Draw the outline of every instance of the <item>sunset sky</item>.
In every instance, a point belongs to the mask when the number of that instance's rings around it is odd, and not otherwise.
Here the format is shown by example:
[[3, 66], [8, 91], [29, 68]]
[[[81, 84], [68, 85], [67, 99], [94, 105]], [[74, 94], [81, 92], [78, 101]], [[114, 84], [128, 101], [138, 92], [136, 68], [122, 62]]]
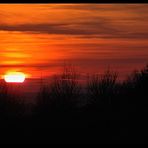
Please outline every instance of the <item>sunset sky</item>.
[[46, 76], [50, 76], [58, 72], [62, 64], [66, 61], [78, 67], [79, 71], [84, 74], [87, 73], [101, 73], [108, 67], [119, 72], [119, 76], [125, 76], [135, 69], [142, 69], [148, 61], [148, 4], [0, 4], [0, 77], [11, 71], [20, 71], [32, 78], [40, 77], [41, 75]]

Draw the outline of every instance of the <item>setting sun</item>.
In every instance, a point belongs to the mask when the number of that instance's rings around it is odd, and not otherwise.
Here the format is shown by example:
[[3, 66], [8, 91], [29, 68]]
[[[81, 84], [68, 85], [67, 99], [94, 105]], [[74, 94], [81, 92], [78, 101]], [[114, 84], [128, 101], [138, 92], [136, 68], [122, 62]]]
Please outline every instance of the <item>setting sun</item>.
[[4, 76], [4, 80], [9, 83], [23, 83], [25, 79], [25, 74], [18, 72], [12, 72], [10, 73], [9, 73]]

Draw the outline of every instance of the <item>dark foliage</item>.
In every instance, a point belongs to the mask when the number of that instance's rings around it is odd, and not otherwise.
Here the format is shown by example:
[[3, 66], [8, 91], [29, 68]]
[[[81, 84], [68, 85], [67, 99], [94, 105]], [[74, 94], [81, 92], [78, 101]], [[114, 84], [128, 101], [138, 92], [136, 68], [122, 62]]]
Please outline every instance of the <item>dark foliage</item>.
[[89, 77], [87, 87], [87, 93], [88, 93], [87, 95], [89, 99], [90, 104], [94, 107], [96, 106], [97, 108], [101, 107], [99, 108], [109, 109], [110, 105], [111, 105], [113, 100], [111, 99], [115, 98], [116, 92], [116, 84], [117, 74], [108, 70], [104, 73], [105, 74], [101, 76], [97, 75], [93, 75], [92, 77]]
[[16, 93], [12, 92], [11, 89], [12, 91], [11, 87], [9, 88], [8, 84], [4, 83], [6, 82], [1, 81], [0, 88], [0, 115], [6, 118], [10, 118], [14, 117], [17, 118], [21, 117], [20, 118], [24, 115], [25, 111], [25, 105], [23, 100], [19, 94], [19, 91], [18, 93], [16, 89]]
[[57, 122], [59, 123], [60, 121], [62, 125], [62, 119], [73, 118], [74, 111], [77, 111], [78, 107], [79, 99], [80, 95], [81, 87], [78, 82], [79, 73], [78, 75], [78, 73], [73, 66], [69, 65], [71, 66], [67, 65], [69, 66], [65, 66], [61, 75], [55, 75], [50, 85], [48, 86], [46, 86], [42, 85], [42, 86], [37, 99], [37, 104], [34, 111], [38, 118], [39, 115], [42, 119], [48, 119], [50, 120], [46, 120], [46, 123], [53, 121], [55, 122], [54, 124], [55, 126]]
[[[68, 132], [70, 128], [71, 129], [75, 129], [78, 133], [78, 137], [85, 143], [89, 143], [89, 139], [92, 143], [100, 141], [121, 142], [144, 142], [145, 137], [142, 133], [142, 131], [148, 131], [147, 125], [148, 125], [147, 119], [148, 111], [148, 65], [140, 71], [136, 71], [131, 74], [125, 81], [121, 82], [117, 82], [117, 73], [108, 70], [102, 75], [95, 75], [89, 76], [87, 82], [86, 89], [82, 89], [82, 87], [79, 82], [79, 74], [73, 66], [65, 66], [62, 73], [53, 77], [51, 84], [47, 85], [42, 84], [37, 99], [35, 106], [32, 109], [32, 114], [27, 116], [23, 116], [25, 107], [24, 102], [18, 101], [21, 96], [9, 92], [8, 87], [5, 83], [1, 82], [0, 87], [0, 117], [7, 117], [11, 125], [12, 121], [17, 122], [20, 116], [23, 122], [14, 124], [18, 126], [22, 125], [24, 129], [28, 130], [29, 129], [36, 128], [37, 132], [40, 129], [45, 129], [49, 134], [52, 130], [52, 133], [59, 132], [61, 128], [64, 128], [64, 132]], [[88, 132], [91, 135], [83, 134], [84, 138], [80, 136], [80, 129]], [[100, 135], [98, 139], [94, 136], [94, 132]], [[87, 102], [80, 106], [81, 102]], [[4, 123], [5, 125], [6, 119]]]

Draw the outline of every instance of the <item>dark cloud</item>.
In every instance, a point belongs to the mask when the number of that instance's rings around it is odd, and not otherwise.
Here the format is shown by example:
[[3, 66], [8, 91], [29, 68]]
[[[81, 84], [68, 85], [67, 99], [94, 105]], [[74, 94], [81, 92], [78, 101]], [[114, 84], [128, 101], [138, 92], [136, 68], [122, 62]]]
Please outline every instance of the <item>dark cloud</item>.
[[98, 6], [100, 5], [94, 4], [74, 4], [70, 5], [56, 5], [52, 8], [57, 9], [62, 9], [67, 10], [65, 9], [74, 10], [83, 10], [84, 11], [85, 10], [89, 10], [94, 11], [95, 10], [99, 10], [99, 8], [102, 9]]
[[7, 31], [18, 31], [25, 32], [40, 33], [56, 34], [76, 35], [87, 34], [93, 34], [93, 32], [92, 31], [88, 31], [83, 29], [70, 27], [66, 26], [69, 24], [63, 24], [65, 25], [61, 24], [25, 24], [23, 25], [18, 25], [14, 26], [8, 25], [0, 25], [0, 30]]
[[62, 24], [58, 23], [56, 24], [31, 24], [15, 25], [0, 25], [0, 30], [7, 31], [19, 31], [24, 32], [41, 33], [54, 34], [71, 35], [91, 35], [108, 33], [112, 33], [117, 31], [116, 29], [110, 28], [103, 23], [102, 21], [97, 21], [99, 22], [84, 22], [72, 24], [68, 23]]
[[101, 4], [89, 4], [85, 3], [87, 4], [76, 4], [68, 5], [70, 4], [62, 5], [55, 5], [52, 7], [50, 7], [50, 5], [45, 7], [50, 8], [52, 8], [56, 10], [57, 9], [64, 9], [73, 10], [92, 11], [126, 11], [124, 10], [129, 11], [137, 11], [138, 9], [138, 13], [140, 10], [140, 12], [144, 12], [148, 11], [148, 8], [147, 10], [148, 6], [146, 5], [144, 5], [140, 4], [142, 5], [134, 4], [135, 5], [131, 4], [115, 4], [117, 5], [108, 4], [102, 5], [104, 4], [99, 5]]
[[[24, 32], [41, 33], [54, 34], [71, 35], [100, 35], [100, 37], [135, 37], [139, 37], [137, 36], [144, 37], [142, 36], [147, 37], [148, 35], [148, 34], [144, 33], [138, 34], [122, 34], [116, 30], [112, 28], [109, 28], [101, 23], [95, 24], [85, 24], [85, 26], [82, 22], [81, 24], [72, 25], [66, 24], [32, 24], [18, 25], [14, 26], [8, 25], [0, 25], [0, 30], [7, 31], [17, 31]], [[101, 29], [97, 29], [98, 26]]]
[[39, 70], [44, 69], [48, 69], [52, 67], [62, 66], [62, 65], [64, 62], [64, 60], [55, 60], [57, 61], [52, 60], [52, 61], [42, 63], [28, 64], [0, 64], [0, 68], [31, 68]]
[[58, 65], [56, 63], [52, 64], [48, 63], [44, 63], [42, 64], [12, 64], [14, 65], [10, 64], [6, 64], [0, 65], [0, 68], [31, 68], [39, 70], [42, 69], [49, 69], [49, 67], [52, 68], [50, 67], [55, 67]]
[[128, 28], [125, 30], [124, 31], [125, 26], [122, 28], [123, 27], [118, 24], [118, 21], [116, 25], [114, 22], [113, 22], [102, 19], [97, 20], [91, 19], [90, 20], [84, 21], [77, 23], [61, 23], [49, 24], [29, 24], [15, 25], [11, 25], [1, 24], [0, 26], [0, 30], [5, 31], [17, 31], [21, 32], [40, 33], [50, 34], [65, 35], [73, 35], [84, 38], [94, 38], [92, 37], [99, 38], [148, 38], [148, 32], [146, 31], [139, 31], [137, 28], [137, 31], [132, 31], [128, 30]]
[[93, 65], [93, 67], [95, 62], [95, 65], [105, 63], [120, 64], [122, 63], [126, 64], [131, 63], [145, 63], [146, 60], [147, 62], [147, 57], [134, 57], [130, 58], [126, 57], [120, 58], [121, 57], [113, 58], [107, 58], [101, 59], [95, 58], [91, 57], [93, 58], [77, 58], [73, 59], [61, 60], [43, 63], [29, 64], [15, 64], [17, 65], [13, 64], [14, 65], [8, 64], [0, 64], [0, 68], [34, 68], [39, 70], [42, 69], [48, 69], [52, 67], [55, 67], [64, 65], [64, 63], [78, 65], [85, 64], [85, 66], [89, 65]]

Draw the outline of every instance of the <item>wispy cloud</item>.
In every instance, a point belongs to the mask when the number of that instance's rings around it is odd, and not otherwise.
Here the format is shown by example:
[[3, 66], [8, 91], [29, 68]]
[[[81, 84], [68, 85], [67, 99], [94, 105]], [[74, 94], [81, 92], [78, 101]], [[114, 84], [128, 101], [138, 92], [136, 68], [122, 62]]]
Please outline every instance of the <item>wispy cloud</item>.
[[[148, 54], [147, 51], [148, 32], [147, 28], [148, 22], [148, 5], [142, 4], [100, 4], [49, 4], [45, 5], [43, 4], [35, 5], [31, 4], [23, 5], [25, 4], [13, 5], [7, 4], [9, 5], [0, 5], [0, 35], [1, 41], [0, 48], [1, 60], [0, 67], [1, 69], [18, 68], [32, 68], [38, 70], [44, 69], [49, 70], [50, 68], [57, 67], [62, 64], [62, 59], [67, 59], [79, 65], [88, 66], [93, 69], [97, 65], [117, 64], [119, 65], [123, 63], [127, 64], [132, 63], [136, 65], [139, 63], [144, 63], [147, 59]], [[20, 61], [23, 63], [14, 63]]]
[[99, 38], [148, 38], [148, 31], [143, 29], [137, 28], [137, 30], [130, 30], [130, 25], [129, 27], [127, 23], [124, 27], [128, 27], [126, 28], [120, 28], [120, 24], [111, 24], [111, 22], [107, 21], [97, 20], [99, 21], [94, 20], [96, 21], [88, 22], [84, 22], [73, 24], [63, 23], [51, 24], [32, 24], [14, 25], [0, 25], [0, 30], [5, 31], [14, 31], [36, 33], [52, 34], [63, 35], [76, 35], [80, 36], [80, 35], [86, 38], [90, 38], [92, 34]]

